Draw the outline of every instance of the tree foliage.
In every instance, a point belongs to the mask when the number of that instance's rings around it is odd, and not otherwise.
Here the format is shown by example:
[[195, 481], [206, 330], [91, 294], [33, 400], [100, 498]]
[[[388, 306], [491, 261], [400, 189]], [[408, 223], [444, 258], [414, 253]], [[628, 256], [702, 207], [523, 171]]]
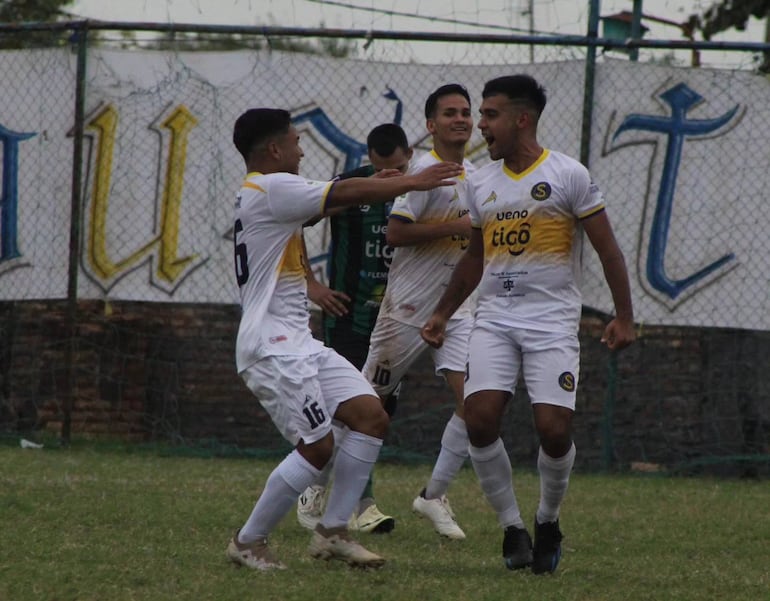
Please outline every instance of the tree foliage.
[[770, 0], [725, 0], [713, 5], [701, 15], [692, 15], [691, 20], [696, 29], [701, 31], [704, 39], [709, 40], [713, 35], [733, 28], [740, 31], [745, 30], [750, 17], [755, 17], [759, 19], [770, 17]]
[[[0, 0], [0, 24], [9, 24], [57, 21], [64, 13], [62, 9], [66, 6], [72, 4], [73, 0]], [[65, 43], [69, 36], [66, 32], [23, 31], [18, 33], [0, 33], [0, 48], [23, 48], [53, 46]]]
[[[265, 37], [261, 35], [209, 33], [189, 32], [172, 32], [171, 34], [151, 40], [145, 40], [139, 45], [150, 48], [178, 51], [212, 51], [246, 49], [256, 50], [267, 49], [310, 54], [324, 55], [338, 58], [353, 57], [358, 49], [354, 40], [340, 38], [327, 38]], [[136, 41], [127, 36], [122, 45], [128, 47], [137, 45]]]
[[55, 21], [62, 13], [62, 8], [71, 4], [74, 0], [0, 0], [0, 23], [40, 22]]

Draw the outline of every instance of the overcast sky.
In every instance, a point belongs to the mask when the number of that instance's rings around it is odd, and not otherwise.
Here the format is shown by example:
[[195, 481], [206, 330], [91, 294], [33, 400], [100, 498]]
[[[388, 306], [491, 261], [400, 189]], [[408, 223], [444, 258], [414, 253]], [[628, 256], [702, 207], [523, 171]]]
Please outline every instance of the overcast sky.
[[[80, 17], [104, 20], [217, 24], [222, 25], [270, 25], [300, 27], [318, 27], [322, 24], [334, 28], [500, 34], [505, 27], [516, 33], [527, 33], [530, 28], [529, 5], [534, 6], [533, 32], [586, 35], [589, 1], [563, 0], [334, 0], [330, 1], [316, 0], [77, 0], [67, 9]], [[717, 0], [643, 0], [643, 14], [679, 23], [683, 22], [692, 14], [701, 14]], [[746, 32], [731, 31], [717, 36], [714, 40], [762, 42], [764, 36], [764, 24], [752, 18]], [[644, 24], [650, 29], [645, 38], [682, 40], [681, 31], [676, 27], [645, 19]], [[602, 0], [600, 14], [604, 16], [632, 9], [633, 0]], [[703, 62], [722, 62], [710, 51]], [[466, 23], [492, 24], [494, 28], [472, 27]]]
[[[467, 31], [473, 29], [467, 26], [454, 26], [445, 22], [431, 23], [429, 17], [490, 24], [525, 30], [529, 29], [528, 6], [534, 5], [534, 30], [568, 34], [585, 34], [589, 1], [562, 0], [341, 0], [330, 2], [319, 0], [76, 0], [69, 10], [84, 17], [108, 20], [195, 23], [299, 26], [314, 27], [323, 23], [330, 27], [377, 29]], [[716, 0], [643, 0], [643, 10], [646, 14], [679, 22], [684, 21], [690, 14], [702, 12]], [[602, 0], [601, 15], [632, 9], [632, 0]], [[677, 28], [647, 22], [655, 38], [678, 38]], [[423, 18], [410, 18], [386, 13], [416, 14]], [[739, 32], [732, 32], [731, 39], [744, 38]], [[754, 41], [761, 41], [761, 28], [751, 28], [760, 33]], [[352, 6], [363, 7], [357, 11]]]

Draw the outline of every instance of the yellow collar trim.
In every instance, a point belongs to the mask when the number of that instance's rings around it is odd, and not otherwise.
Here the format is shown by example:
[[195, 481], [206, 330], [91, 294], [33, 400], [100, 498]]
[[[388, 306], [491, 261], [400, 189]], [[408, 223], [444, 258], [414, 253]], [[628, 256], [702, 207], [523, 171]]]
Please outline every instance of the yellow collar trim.
[[[434, 157], [436, 159], [441, 162], [444, 162], [444, 159], [441, 158], [435, 150], [435, 149], [430, 150], [430, 155]], [[466, 173], [464, 168], [463, 171], [458, 177], [457, 175], [457, 179], [462, 180], [466, 179], [465, 178]]]
[[503, 172], [514, 180], [520, 180], [522, 179], [531, 173], [546, 160], [550, 153], [549, 149], [543, 149], [543, 151], [536, 161], [526, 169], [520, 173], [515, 172], [506, 166], [503, 161]]

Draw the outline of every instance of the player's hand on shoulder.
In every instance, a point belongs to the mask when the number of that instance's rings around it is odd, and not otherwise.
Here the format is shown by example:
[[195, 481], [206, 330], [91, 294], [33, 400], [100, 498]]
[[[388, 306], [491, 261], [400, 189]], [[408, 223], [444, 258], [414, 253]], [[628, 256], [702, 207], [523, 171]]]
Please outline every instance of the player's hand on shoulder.
[[457, 177], [463, 173], [462, 165], [448, 161], [444, 161], [430, 166], [421, 171], [410, 176], [415, 183], [415, 190], [429, 190], [441, 186], [455, 185], [457, 182], [451, 179]]
[[308, 298], [319, 306], [325, 312], [336, 317], [342, 317], [348, 313], [347, 305], [351, 299], [343, 292], [334, 290], [326, 286], [315, 280], [308, 282]]
[[601, 338], [601, 342], [607, 345], [610, 350], [620, 350], [630, 345], [637, 338], [633, 321], [629, 320], [620, 319], [616, 317], [611, 320], [607, 325]]

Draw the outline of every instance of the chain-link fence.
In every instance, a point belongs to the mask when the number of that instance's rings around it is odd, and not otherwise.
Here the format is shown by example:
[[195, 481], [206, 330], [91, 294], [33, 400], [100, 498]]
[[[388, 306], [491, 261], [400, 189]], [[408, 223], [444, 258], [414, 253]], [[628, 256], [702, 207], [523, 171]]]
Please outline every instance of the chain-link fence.
[[[770, 184], [765, 134], [770, 128], [770, 95], [766, 78], [748, 69], [691, 68], [688, 61], [692, 46], [707, 53], [713, 46], [645, 41], [637, 63], [603, 50], [623, 44], [597, 38], [481, 36], [189, 26], [97, 25], [89, 22], [2, 29], [0, 131], [3, 154], [3, 189], [0, 243], [0, 428], [27, 436], [105, 436], [136, 440], [163, 440], [191, 447], [279, 449], [283, 446], [269, 420], [236, 375], [233, 358], [239, 308], [232, 270], [232, 200], [243, 175], [242, 161], [230, 142], [233, 121], [251, 106], [279, 106], [291, 110], [305, 152], [301, 174], [322, 180], [366, 162], [365, 135], [377, 123], [399, 122], [418, 152], [431, 149], [421, 109], [429, 92], [447, 82], [460, 82], [470, 90], [474, 113], [486, 79], [516, 72], [530, 73], [545, 85], [550, 99], [540, 126], [541, 144], [584, 160], [605, 196], [609, 214], [629, 267], [640, 339], [633, 347], [613, 357], [598, 342], [600, 326], [614, 307], [595, 255], [587, 249], [584, 257], [581, 379], [575, 423], [581, 465], [588, 468], [709, 466], [715, 470], [767, 473], [770, 460], [770, 245], [764, 195]], [[422, 363], [408, 376], [386, 448], [397, 457], [432, 457], [453, 404], [446, 386]], [[519, 391], [507, 416], [504, 438], [513, 458], [528, 462], [538, 449], [524, 390]], [[329, 231], [323, 222], [306, 234], [312, 266], [323, 280]], [[721, 45], [743, 66], [755, 64], [765, 45]], [[468, 146], [468, 158], [478, 165], [489, 161], [481, 135], [475, 132]]]

